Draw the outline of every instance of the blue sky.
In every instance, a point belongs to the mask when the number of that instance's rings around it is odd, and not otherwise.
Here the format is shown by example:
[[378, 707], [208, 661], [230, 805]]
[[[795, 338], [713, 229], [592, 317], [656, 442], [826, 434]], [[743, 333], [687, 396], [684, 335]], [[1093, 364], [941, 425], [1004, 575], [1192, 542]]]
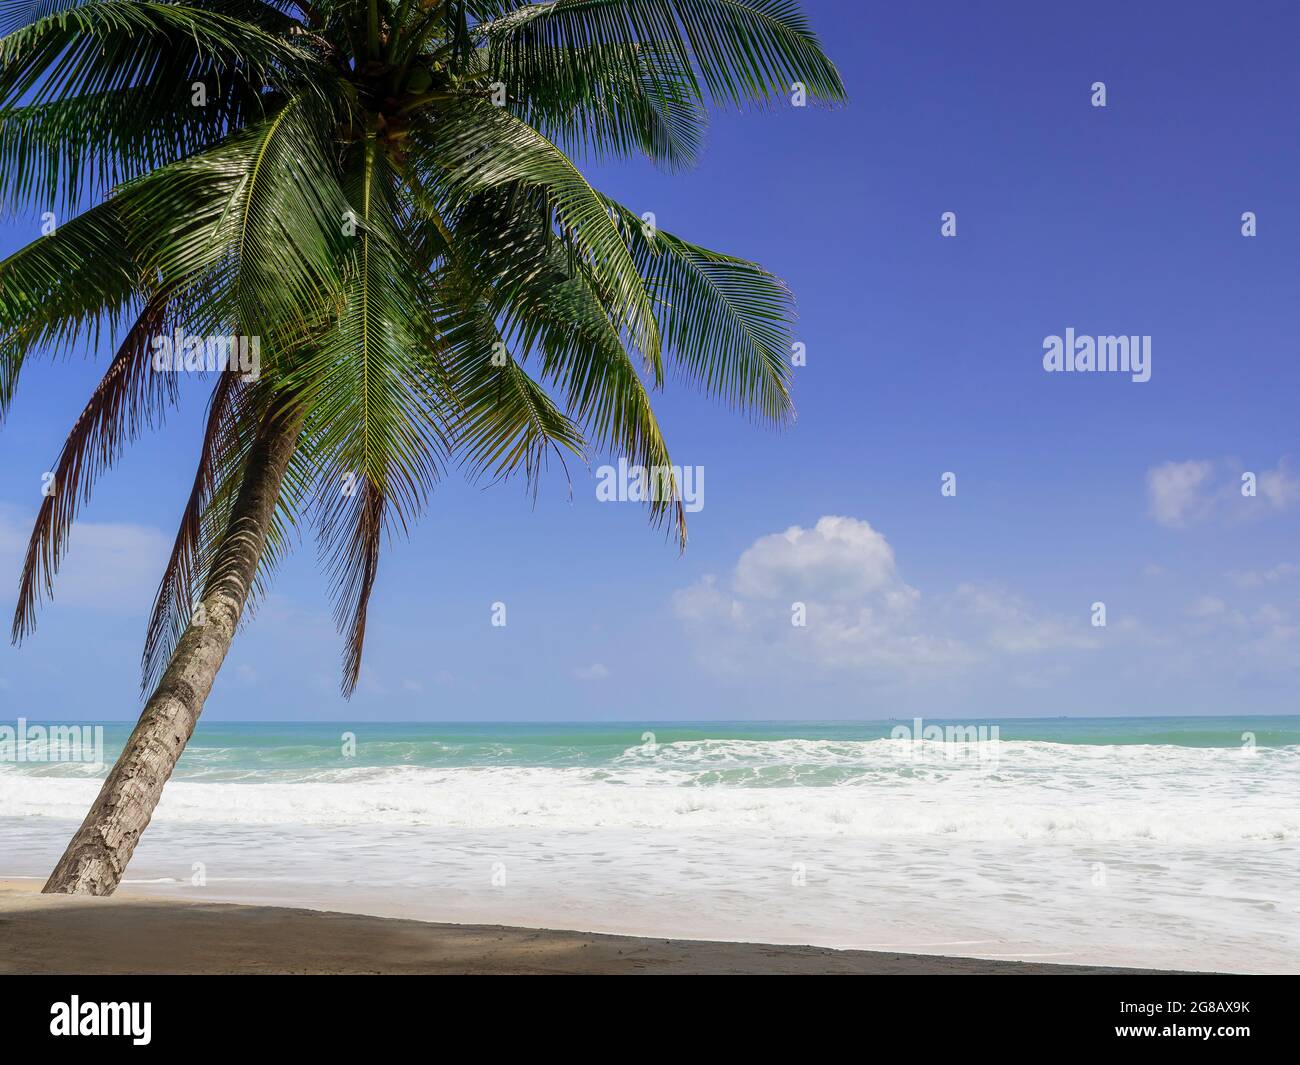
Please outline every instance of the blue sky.
[[[808, 364], [793, 371], [798, 422], [783, 433], [759, 428], [676, 385], [656, 399], [675, 461], [705, 467], [705, 501], [684, 556], [651, 529], [636, 504], [597, 504], [594, 473], [572, 465], [573, 493], [555, 466], [532, 506], [521, 486], [471, 487], [453, 473], [410, 540], [390, 546], [372, 599], [364, 681], [350, 704], [337, 695], [340, 645], [310, 537], [277, 577], [270, 600], [238, 639], [205, 713], [225, 719], [632, 720], [1295, 712], [1300, 642], [1300, 451], [1295, 436], [1297, 391], [1300, 73], [1293, 56], [1300, 15], [1292, 4], [870, 4], [809, 0], [805, 5], [850, 89], [847, 107], [715, 115], [703, 164], [686, 175], [665, 175], [642, 163], [590, 168], [594, 183], [672, 232], [766, 264], [796, 291]], [[144, 436], [98, 487], [34, 639], [0, 653], [3, 716], [125, 718], [139, 712], [137, 665], [145, 618], [192, 473], [200, 432], [197, 392], [160, 433]], [[42, 478], [104, 364], [74, 358], [30, 365], [0, 440], [0, 563], [12, 588]], [[1151, 336], [1152, 378], [1043, 372], [1043, 339], [1065, 332]], [[0, 222], [4, 253], [39, 235], [37, 218]], [[944, 211], [957, 213], [957, 237], [939, 236]], [[1240, 496], [1243, 471], [1258, 475], [1258, 495]], [[1244, 211], [1256, 212], [1258, 236], [1241, 236]], [[1090, 105], [1095, 81], [1106, 83], [1107, 107]], [[790, 625], [792, 603], [805, 603], [807, 626]], [[943, 473], [956, 473], [957, 495], [940, 495]], [[490, 625], [496, 601], [507, 605], [506, 627]], [[1106, 627], [1091, 624], [1095, 602], [1106, 604]]]

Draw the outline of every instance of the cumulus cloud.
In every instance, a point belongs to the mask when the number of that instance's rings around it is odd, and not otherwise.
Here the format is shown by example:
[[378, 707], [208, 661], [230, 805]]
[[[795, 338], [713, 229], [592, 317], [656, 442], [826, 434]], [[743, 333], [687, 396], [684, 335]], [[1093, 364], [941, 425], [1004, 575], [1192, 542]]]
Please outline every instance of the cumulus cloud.
[[1084, 614], [1076, 624], [1038, 614], [1025, 601], [1001, 589], [964, 584], [955, 594], [924, 600], [920, 591], [903, 580], [893, 549], [884, 535], [862, 519], [827, 515], [810, 528], [797, 526], [759, 538], [741, 554], [728, 581], [709, 575], [674, 594], [674, 612], [694, 639], [700, 659], [718, 671], [740, 675], [790, 667], [896, 678], [957, 668], [1002, 655], [1025, 655], [1045, 650], [1093, 647]]
[[741, 555], [736, 567], [735, 587], [738, 594], [748, 598], [773, 599], [785, 598], [852, 599], [888, 591], [906, 597], [913, 594], [898, 578], [893, 550], [882, 535], [866, 522], [844, 517], [829, 516], [821, 518], [811, 530], [797, 526], [758, 539]]
[[[1287, 510], [1300, 503], [1300, 478], [1291, 470], [1289, 462], [1283, 457], [1274, 469], [1246, 470], [1231, 462], [1206, 460], [1170, 461], [1148, 470], [1146, 479], [1149, 513], [1159, 524], [1173, 528], [1181, 528], [1218, 515], [1247, 519]], [[1248, 476], [1254, 479], [1254, 493], [1244, 493], [1244, 481]]]

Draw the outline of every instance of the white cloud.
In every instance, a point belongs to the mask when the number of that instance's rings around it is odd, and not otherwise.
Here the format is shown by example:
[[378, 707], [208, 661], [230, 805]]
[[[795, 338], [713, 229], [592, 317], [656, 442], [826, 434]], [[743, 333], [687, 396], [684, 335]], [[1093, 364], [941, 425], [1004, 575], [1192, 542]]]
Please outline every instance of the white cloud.
[[1061, 617], [1042, 615], [1034, 611], [1024, 599], [1013, 593], [997, 587], [965, 584], [957, 589], [953, 601], [957, 608], [968, 617], [978, 621], [985, 642], [995, 650], [1015, 655], [1070, 648], [1093, 648], [1099, 643], [1084, 612], [1073, 622]]
[[1204, 516], [1211, 506], [1209, 487], [1214, 465], [1207, 461], [1171, 462], [1149, 469], [1147, 476], [1147, 487], [1150, 512], [1158, 523], [1176, 527]]
[[[1273, 469], [1247, 470], [1232, 462], [1204, 460], [1171, 461], [1149, 469], [1146, 477], [1149, 513], [1159, 523], [1168, 527], [1179, 528], [1217, 516], [1246, 520], [1288, 510], [1300, 502], [1300, 478], [1293, 473], [1287, 460], [1283, 457]], [[1243, 495], [1244, 485], [1243, 479], [1249, 473], [1254, 475], [1255, 495]]]
[[728, 583], [709, 575], [674, 594], [674, 611], [694, 641], [699, 659], [716, 671], [737, 677], [760, 674], [773, 669], [865, 674], [878, 679], [937, 677], [949, 670], [998, 657], [1097, 645], [1088, 630], [1086, 612], [1074, 623], [1037, 614], [1026, 602], [1002, 589], [965, 584], [954, 594], [924, 602], [921, 593], [902, 579], [891, 544], [868, 521], [828, 515], [810, 529], [797, 526], [758, 539], [741, 554]]
[[[727, 588], [710, 575], [674, 595], [674, 611], [695, 635], [702, 659], [723, 671], [747, 671], [750, 657], [788, 659], [835, 668], [879, 667], [896, 669], [923, 662], [940, 663], [957, 651], [915, 630], [911, 614], [919, 594], [898, 576], [892, 547], [868, 522], [846, 517], [824, 516], [810, 530], [795, 525], [781, 533], [761, 537], [741, 554]], [[791, 623], [801, 613], [804, 625]]]
[[1211, 595], [1200, 595], [1186, 609], [1186, 616], [1191, 619], [1187, 630], [1193, 635], [1204, 635], [1212, 633], [1221, 633], [1225, 630], [1244, 630], [1248, 624], [1246, 616], [1240, 609], [1231, 606], [1221, 598]]
[[1288, 619], [1287, 612], [1272, 604], [1263, 604], [1255, 610], [1250, 620], [1255, 625], [1264, 627], [1277, 626], [1283, 625]]
[[[151, 607], [172, 543], [159, 529], [135, 524], [76, 522], [70, 531], [67, 551], [54, 582], [54, 603], [118, 614], [142, 614]], [[22, 512], [12, 505], [0, 505], [0, 580], [7, 580], [12, 589], [18, 578], [35, 514], [20, 516]]]
[[759, 538], [741, 555], [736, 567], [735, 586], [737, 593], [745, 598], [780, 599], [848, 599], [869, 595], [890, 587], [907, 594], [912, 591], [898, 581], [893, 551], [884, 537], [867, 522], [845, 517], [826, 516], [820, 519], [812, 530], [793, 526], [783, 532]]
[[1224, 600], [1209, 595], [1199, 597], [1188, 609], [1188, 614], [1195, 618], [1206, 618], [1218, 616], [1224, 614], [1227, 608]]
[[1300, 501], [1300, 480], [1291, 471], [1287, 462], [1283, 459], [1275, 470], [1261, 472], [1258, 476], [1258, 495], [1271, 504], [1275, 509], [1282, 510], [1288, 509]]
[[1248, 571], [1239, 571], [1232, 574], [1232, 578], [1239, 587], [1249, 589], [1275, 583], [1300, 573], [1300, 566], [1289, 562], [1282, 562], [1266, 570]]
[[603, 663], [595, 663], [588, 666], [575, 668], [572, 675], [577, 679], [585, 681], [593, 681], [606, 679], [610, 674], [609, 670]]

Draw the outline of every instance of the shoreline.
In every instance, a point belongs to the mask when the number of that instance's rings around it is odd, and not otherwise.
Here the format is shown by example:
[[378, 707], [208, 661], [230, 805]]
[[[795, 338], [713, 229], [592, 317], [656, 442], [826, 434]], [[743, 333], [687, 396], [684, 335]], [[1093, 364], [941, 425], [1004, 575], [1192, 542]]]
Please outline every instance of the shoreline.
[[42, 975], [227, 974], [380, 975], [675, 974], [1048, 975], [1174, 973], [1178, 971], [980, 959], [756, 943], [653, 938], [483, 924], [447, 924], [282, 906], [221, 903], [127, 894], [104, 898], [40, 895], [38, 882], [0, 881], [0, 925], [4, 926], [0, 973]]

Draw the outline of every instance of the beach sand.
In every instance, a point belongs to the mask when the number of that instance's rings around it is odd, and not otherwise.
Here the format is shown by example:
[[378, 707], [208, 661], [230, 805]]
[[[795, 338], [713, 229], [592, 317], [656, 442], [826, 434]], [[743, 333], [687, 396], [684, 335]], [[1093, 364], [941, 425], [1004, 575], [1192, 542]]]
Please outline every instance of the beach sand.
[[827, 949], [814, 947], [662, 939], [484, 925], [441, 924], [285, 907], [210, 903], [121, 894], [107, 899], [41, 895], [36, 881], [0, 881], [0, 974], [599, 974], [977, 974], [1022, 975], [1132, 973], [1138, 970]]

